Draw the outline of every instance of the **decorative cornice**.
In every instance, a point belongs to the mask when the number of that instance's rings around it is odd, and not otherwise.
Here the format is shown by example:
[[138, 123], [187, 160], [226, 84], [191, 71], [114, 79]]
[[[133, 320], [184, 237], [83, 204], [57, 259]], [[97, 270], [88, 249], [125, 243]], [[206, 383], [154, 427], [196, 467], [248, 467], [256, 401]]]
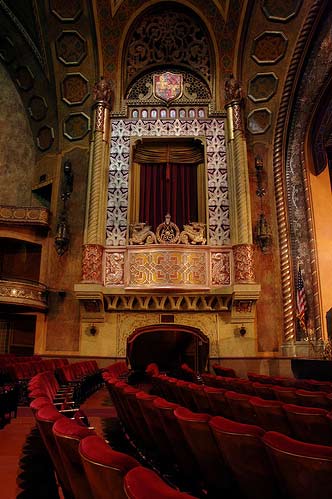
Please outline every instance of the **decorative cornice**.
[[12, 206], [0, 205], [0, 224], [8, 224], [31, 225], [42, 226], [48, 228], [49, 226], [49, 222], [50, 214], [48, 208], [36, 207], [20, 207]]

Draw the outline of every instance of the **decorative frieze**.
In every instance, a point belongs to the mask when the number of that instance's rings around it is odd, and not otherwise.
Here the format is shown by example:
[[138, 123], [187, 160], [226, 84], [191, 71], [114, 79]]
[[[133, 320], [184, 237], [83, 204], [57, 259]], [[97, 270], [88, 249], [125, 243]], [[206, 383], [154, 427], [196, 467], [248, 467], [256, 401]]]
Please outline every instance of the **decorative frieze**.
[[47, 208], [35, 207], [24, 207], [6, 206], [0, 205], [0, 223], [5, 223], [25, 225], [35, 225], [47, 227], [49, 226], [49, 211]]

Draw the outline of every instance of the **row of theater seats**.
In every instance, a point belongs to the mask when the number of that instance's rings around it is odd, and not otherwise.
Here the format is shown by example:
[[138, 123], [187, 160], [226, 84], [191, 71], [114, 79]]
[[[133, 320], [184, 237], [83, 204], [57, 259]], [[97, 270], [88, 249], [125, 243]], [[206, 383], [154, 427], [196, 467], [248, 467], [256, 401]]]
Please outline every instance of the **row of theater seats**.
[[[302, 401], [302, 405], [290, 404], [283, 401], [282, 397], [277, 400], [265, 399], [254, 394], [238, 392], [219, 387], [193, 384], [165, 376], [158, 376], [154, 378], [154, 393], [186, 407], [195, 412], [206, 412], [213, 415], [220, 415], [245, 424], [258, 424], [268, 431], [277, 431], [303, 441], [325, 445], [332, 445], [332, 412], [320, 407], [307, 406], [303, 403], [309, 398], [306, 394]], [[281, 386], [281, 393], [286, 389]], [[316, 399], [310, 399], [311, 402]]]
[[[266, 431], [258, 425], [241, 423], [221, 416], [215, 416], [205, 413], [196, 413], [175, 402], [142, 391], [104, 373], [104, 378], [111, 397], [128, 438], [154, 460], [157, 456], [159, 466], [167, 473], [179, 471], [187, 486], [191, 486], [195, 490], [208, 490], [208, 497], [215, 498], [224, 497], [228, 498], [267, 499], [312, 499], [317, 496], [328, 497], [332, 492], [332, 446], [301, 442], [279, 432]], [[199, 387], [199, 391], [209, 394], [221, 389], [217, 388]], [[185, 382], [179, 381], [178, 386], [185, 386]]]
[[141, 466], [137, 460], [126, 454], [115, 450], [92, 428], [88, 426], [82, 412], [70, 413], [57, 410], [48, 397], [40, 397], [33, 400], [30, 405], [35, 417], [39, 432], [53, 464], [54, 470], [65, 499], [173, 499], [195, 499], [194, 497], [174, 489], [167, 484], [153, 471]]
[[322, 407], [328, 409], [332, 408], [332, 390], [328, 391], [329, 386], [325, 386], [325, 390], [322, 390], [322, 386], [317, 381], [317, 384], [312, 384], [311, 390], [307, 389], [302, 389], [298, 387], [282, 386], [274, 384], [261, 383], [252, 381], [247, 379], [223, 377], [209, 374], [203, 374], [202, 378], [205, 385], [231, 390], [251, 395], [258, 395], [263, 398], [273, 400], [281, 400], [284, 402], [316, 407]]
[[31, 379], [28, 384], [28, 388], [30, 393], [30, 398], [34, 398], [42, 396], [47, 396], [53, 403], [58, 398], [68, 400], [69, 398], [78, 405], [81, 403], [95, 391], [100, 388], [103, 382], [100, 370], [96, 361], [92, 360], [90, 361], [82, 361], [61, 367], [56, 370], [56, 374], [52, 371], [46, 371], [38, 374]]

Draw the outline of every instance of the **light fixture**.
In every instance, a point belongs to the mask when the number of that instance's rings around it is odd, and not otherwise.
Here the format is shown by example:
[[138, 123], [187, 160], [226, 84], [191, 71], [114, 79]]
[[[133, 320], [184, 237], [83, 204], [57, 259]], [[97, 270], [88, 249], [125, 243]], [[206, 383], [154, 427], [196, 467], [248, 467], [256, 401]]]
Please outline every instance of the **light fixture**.
[[239, 332], [241, 336], [241, 337], [245, 336], [245, 335], [247, 331], [244, 325], [242, 323], [241, 329], [240, 327]]
[[262, 252], [265, 253], [270, 245], [272, 240], [271, 231], [268, 223], [264, 215], [264, 213], [261, 213], [258, 221], [257, 222], [255, 230], [255, 239]]
[[57, 252], [60, 257], [68, 250], [69, 246], [70, 239], [69, 234], [69, 228], [67, 218], [67, 202], [69, 199], [73, 190], [73, 178], [72, 167], [71, 163], [68, 159], [64, 164], [63, 169], [63, 182], [62, 186], [61, 199], [63, 202], [63, 206], [59, 218], [55, 238], [55, 247]]
[[259, 156], [255, 156], [255, 164], [257, 183], [256, 195], [260, 198], [260, 206], [261, 212], [258, 220], [256, 224], [255, 229], [254, 238], [256, 243], [260, 248], [263, 253], [267, 252], [268, 248], [272, 242], [272, 236], [270, 227], [268, 223], [264, 214], [263, 207], [263, 198], [267, 192], [263, 186], [263, 159]]
[[90, 327], [89, 331], [91, 336], [93, 336], [94, 337], [97, 333], [98, 331], [96, 326], [94, 325], [96, 324], [91, 324]]

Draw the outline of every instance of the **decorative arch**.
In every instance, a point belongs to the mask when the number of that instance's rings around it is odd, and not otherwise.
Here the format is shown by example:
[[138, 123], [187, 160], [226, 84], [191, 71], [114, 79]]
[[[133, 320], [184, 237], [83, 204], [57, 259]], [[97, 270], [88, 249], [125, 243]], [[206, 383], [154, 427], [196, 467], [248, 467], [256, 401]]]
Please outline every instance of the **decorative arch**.
[[[331, 69], [332, 58], [329, 39], [331, 35], [329, 31], [332, 13], [325, 12], [326, 4], [315, 0], [310, 10], [299, 37], [285, 82], [284, 91], [279, 110], [274, 143], [274, 173], [279, 239], [284, 318], [284, 337], [286, 343], [299, 339], [296, 329], [295, 304], [295, 287], [297, 267], [300, 263], [305, 279], [305, 288], [309, 299], [308, 307], [314, 318], [314, 326], [316, 337], [321, 338], [321, 319], [319, 299], [318, 271], [313, 222], [311, 210], [310, 191], [305, 153], [305, 142], [311, 119], [316, 107], [316, 102], [326, 85], [327, 76]], [[324, 19], [317, 39], [313, 45], [300, 74], [299, 63], [304, 60], [303, 53], [308, 45], [308, 39], [317, 25], [320, 19]], [[293, 93], [299, 81], [297, 92]]]
[[[164, 370], [176, 370], [183, 362], [187, 363], [196, 371], [202, 372], [207, 364], [209, 352], [209, 339], [201, 330], [196, 327], [176, 324], [159, 324], [155, 325], [150, 325], [137, 328], [127, 339], [127, 357], [131, 365], [135, 369], [141, 369], [151, 362], [156, 362]], [[154, 350], [154, 340], [158, 342], [158, 348]], [[160, 342], [163, 342], [163, 348], [160, 348]], [[145, 339], [144, 343], [141, 341]]]
[[[206, 83], [214, 100], [219, 107], [219, 95], [216, 91], [220, 84], [220, 72], [218, 68], [218, 46], [214, 37], [212, 29], [202, 13], [194, 6], [186, 2], [180, 4], [176, 2], [150, 2], [137, 11], [130, 19], [124, 32], [119, 48], [119, 54], [122, 54], [121, 67], [121, 86], [118, 90], [117, 98], [123, 98], [131, 85], [145, 74], [157, 70], [171, 68], [184, 71], [188, 71]], [[144, 36], [152, 30], [159, 33], [158, 47], [148, 46], [152, 39], [151, 35]], [[168, 41], [172, 38], [177, 38], [186, 40], [179, 52], [179, 46]], [[169, 21], [171, 16], [175, 16], [173, 22], [169, 24], [174, 31], [164, 29], [165, 17]], [[135, 55], [136, 50], [141, 54]]]

